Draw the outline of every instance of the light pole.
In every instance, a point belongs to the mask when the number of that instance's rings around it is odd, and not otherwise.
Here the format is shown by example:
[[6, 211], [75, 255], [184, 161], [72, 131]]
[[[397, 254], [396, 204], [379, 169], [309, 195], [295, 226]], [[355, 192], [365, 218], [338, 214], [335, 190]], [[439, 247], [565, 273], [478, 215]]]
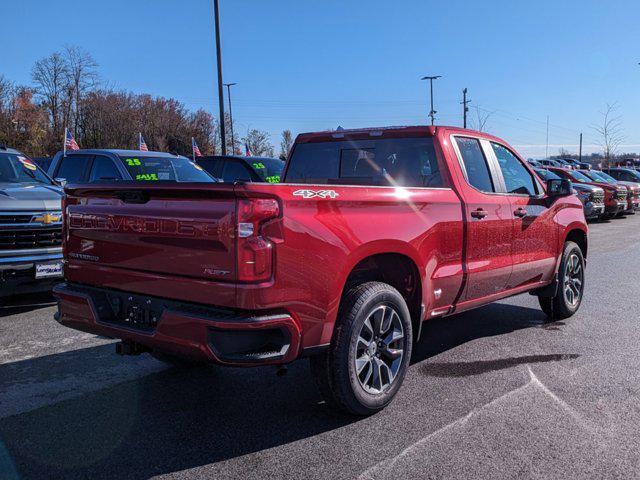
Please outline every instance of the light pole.
[[434, 110], [433, 97], [433, 80], [435, 80], [440, 78], [442, 77], [438, 75], [436, 76], [426, 76], [421, 79], [422, 80], [429, 80], [430, 84], [430, 109], [429, 116], [431, 119], [431, 125], [434, 125], [436, 111]]
[[472, 100], [467, 100], [467, 92], [468, 92], [467, 88], [463, 88], [463, 100], [461, 103], [463, 106], [463, 128], [467, 129], [467, 114], [469, 110], [469, 107], [467, 106], [471, 101]]
[[214, 0], [215, 37], [216, 43], [217, 69], [218, 90], [220, 123], [221, 147], [221, 152], [223, 156], [226, 155], [226, 140], [224, 120], [224, 101], [223, 94], [222, 71], [221, 49], [220, 38], [219, 9], [218, 0]]
[[223, 85], [227, 87], [228, 97], [228, 102], [230, 118], [231, 139], [232, 141], [232, 150], [231, 154], [234, 155], [235, 153], [234, 129], [233, 123], [232, 110], [231, 92], [230, 87], [238, 84], [236, 83], [227, 83]]

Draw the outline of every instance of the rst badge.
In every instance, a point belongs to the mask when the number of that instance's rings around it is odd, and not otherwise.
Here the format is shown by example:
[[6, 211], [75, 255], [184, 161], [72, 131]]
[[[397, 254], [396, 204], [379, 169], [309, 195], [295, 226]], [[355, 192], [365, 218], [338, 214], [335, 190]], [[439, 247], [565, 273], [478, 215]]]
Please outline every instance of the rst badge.
[[297, 190], [293, 192], [293, 196], [300, 196], [305, 199], [318, 198], [322, 198], [324, 199], [329, 198], [333, 199], [339, 196], [339, 194], [333, 190], [320, 190], [300, 189], [302, 190]]

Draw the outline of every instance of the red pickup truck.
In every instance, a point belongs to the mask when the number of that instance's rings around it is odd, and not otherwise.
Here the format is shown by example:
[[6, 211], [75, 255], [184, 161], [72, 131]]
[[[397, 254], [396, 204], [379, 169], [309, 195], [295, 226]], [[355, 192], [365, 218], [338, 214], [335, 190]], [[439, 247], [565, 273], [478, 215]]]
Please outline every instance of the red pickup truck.
[[369, 415], [388, 405], [402, 384], [423, 321], [467, 310], [526, 291], [538, 296], [542, 310], [551, 318], [566, 318], [577, 312], [583, 295], [587, 232], [583, 209], [568, 180], [554, 179], [544, 184], [510, 146], [499, 138], [473, 131], [447, 127], [402, 127], [313, 133], [298, 135], [280, 184], [132, 182], [67, 186], [64, 213], [65, 283], [54, 289], [58, 302], [57, 320], [66, 326], [122, 340], [116, 349], [125, 355], [146, 352], [171, 360], [188, 359], [237, 366], [283, 364], [307, 356], [326, 402], [351, 413]]

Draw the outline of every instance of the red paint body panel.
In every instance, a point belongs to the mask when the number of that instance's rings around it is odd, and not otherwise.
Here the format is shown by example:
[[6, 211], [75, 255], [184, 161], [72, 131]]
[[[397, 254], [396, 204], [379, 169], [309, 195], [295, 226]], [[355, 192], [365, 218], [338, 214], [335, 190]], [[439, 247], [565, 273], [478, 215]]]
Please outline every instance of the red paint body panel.
[[[433, 136], [446, 188], [417, 188], [323, 185], [265, 184], [132, 185], [68, 186], [65, 213], [65, 277], [69, 283], [250, 312], [278, 312], [295, 340], [284, 362], [298, 357], [304, 349], [330, 343], [346, 279], [360, 261], [376, 254], [398, 254], [410, 259], [421, 276], [421, 299], [427, 318], [481, 305], [509, 295], [544, 286], [553, 280], [566, 234], [574, 228], [587, 233], [581, 202], [574, 196], [555, 199], [482, 194], [467, 184], [449, 136], [461, 133], [508, 144], [487, 134], [446, 127], [412, 127], [382, 131], [386, 137]], [[166, 312], [153, 336], [99, 323], [88, 299], [68, 292], [59, 294], [60, 320], [65, 325], [114, 337], [138, 341], [150, 347], [219, 362], [204, 340], [206, 327], [214, 325], [205, 318], [186, 318]], [[278, 201], [279, 214], [259, 227], [273, 256], [273, 272], [270, 279], [259, 283], [237, 282], [238, 200], [245, 198], [272, 198]], [[334, 132], [300, 135], [296, 143], [330, 141]], [[294, 193], [302, 189], [331, 190], [336, 196], [306, 198]], [[469, 214], [476, 208], [486, 209], [489, 217], [478, 221]], [[369, 131], [345, 132], [346, 138], [369, 138]], [[131, 204], [127, 196], [142, 192], [145, 201]], [[515, 218], [513, 212], [520, 207], [528, 210], [525, 218]]]

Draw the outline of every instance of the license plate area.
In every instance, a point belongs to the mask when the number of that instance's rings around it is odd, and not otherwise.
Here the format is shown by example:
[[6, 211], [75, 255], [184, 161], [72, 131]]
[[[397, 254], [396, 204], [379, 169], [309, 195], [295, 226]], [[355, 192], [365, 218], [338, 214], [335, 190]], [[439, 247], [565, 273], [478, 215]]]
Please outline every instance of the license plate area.
[[91, 296], [96, 306], [99, 321], [101, 322], [129, 328], [150, 333], [156, 329], [166, 305], [162, 301], [145, 296], [111, 292], [101, 292]]
[[35, 266], [35, 279], [52, 278], [59, 278], [63, 276], [63, 264], [62, 260], [57, 262], [37, 263]]

